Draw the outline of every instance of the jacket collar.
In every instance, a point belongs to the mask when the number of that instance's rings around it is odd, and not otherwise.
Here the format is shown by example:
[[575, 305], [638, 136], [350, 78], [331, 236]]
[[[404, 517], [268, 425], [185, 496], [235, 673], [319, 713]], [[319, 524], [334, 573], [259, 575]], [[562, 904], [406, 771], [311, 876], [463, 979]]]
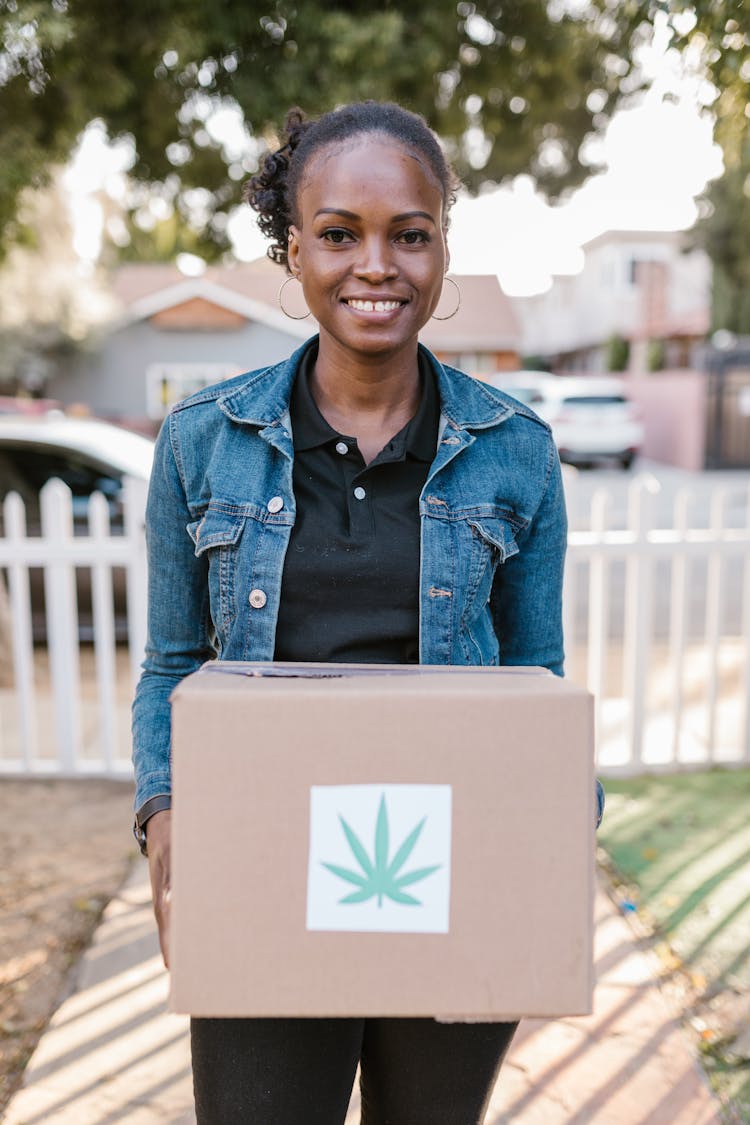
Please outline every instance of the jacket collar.
[[[282, 424], [289, 416], [289, 404], [292, 386], [301, 362], [307, 351], [317, 343], [317, 337], [312, 337], [281, 363], [252, 373], [240, 387], [218, 397], [217, 406], [232, 420], [261, 427]], [[429, 350], [420, 344], [420, 353], [432, 366], [436, 374], [442, 414], [455, 429], [483, 429], [496, 425], [517, 412], [526, 413], [523, 407], [514, 408], [507, 400], [501, 400], [496, 393], [480, 381], [448, 366], [443, 366]]]

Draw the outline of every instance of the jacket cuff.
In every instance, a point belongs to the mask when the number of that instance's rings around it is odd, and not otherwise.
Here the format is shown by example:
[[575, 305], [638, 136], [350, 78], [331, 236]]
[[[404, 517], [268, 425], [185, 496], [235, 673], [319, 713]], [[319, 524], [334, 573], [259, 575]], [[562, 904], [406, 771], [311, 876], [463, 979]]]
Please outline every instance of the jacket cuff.
[[147, 842], [145, 828], [148, 820], [157, 813], [171, 808], [171, 794], [158, 794], [149, 799], [136, 811], [133, 828], [133, 832], [142, 854], [147, 857]]

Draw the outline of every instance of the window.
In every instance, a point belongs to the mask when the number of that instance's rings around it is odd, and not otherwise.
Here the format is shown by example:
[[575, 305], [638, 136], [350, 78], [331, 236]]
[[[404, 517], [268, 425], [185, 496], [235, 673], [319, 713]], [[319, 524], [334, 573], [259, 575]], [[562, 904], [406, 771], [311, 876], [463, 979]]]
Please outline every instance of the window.
[[164, 417], [174, 403], [207, 386], [231, 377], [243, 369], [235, 364], [187, 363], [160, 363], [150, 365], [146, 372], [146, 397], [148, 417], [159, 420]]
[[497, 368], [496, 354], [488, 352], [472, 353], [445, 353], [445, 361], [463, 371], [476, 375], [493, 373]]

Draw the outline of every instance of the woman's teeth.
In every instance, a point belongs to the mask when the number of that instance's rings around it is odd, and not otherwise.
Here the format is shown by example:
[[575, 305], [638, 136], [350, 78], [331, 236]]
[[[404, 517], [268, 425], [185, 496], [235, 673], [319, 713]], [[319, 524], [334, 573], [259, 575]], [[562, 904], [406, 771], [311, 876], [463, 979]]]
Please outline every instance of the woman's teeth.
[[366, 312], [383, 312], [392, 311], [400, 307], [403, 302], [390, 300], [379, 300], [375, 301], [367, 300], [350, 300], [346, 303], [355, 310]]

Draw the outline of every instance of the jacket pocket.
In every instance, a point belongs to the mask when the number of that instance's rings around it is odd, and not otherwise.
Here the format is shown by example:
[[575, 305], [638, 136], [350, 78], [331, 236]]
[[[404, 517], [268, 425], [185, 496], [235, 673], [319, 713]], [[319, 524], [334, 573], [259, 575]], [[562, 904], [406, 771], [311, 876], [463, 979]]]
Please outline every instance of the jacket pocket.
[[519, 552], [515, 537], [516, 527], [510, 520], [500, 516], [473, 513], [464, 517], [462, 563], [459, 569], [465, 577], [460, 620], [460, 642], [464, 659], [471, 664], [496, 664], [498, 660], [498, 643], [495, 635], [490, 601], [496, 574], [500, 567]]
[[226, 507], [209, 505], [202, 518], [187, 525], [187, 531], [195, 545], [195, 556], [206, 558], [208, 565], [208, 583], [210, 614], [221, 647], [225, 647], [230, 627], [236, 615], [235, 589], [241, 588], [241, 578], [238, 574], [241, 552], [237, 549], [247, 520], [245, 511]]
[[495, 564], [505, 562], [519, 551], [515, 538], [515, 531], [510, 521], [501, 518], [480, 516], [482, 517], [468, 517], [467, 522], [473, 533], [485, 547], [489, 550]]
[[187, 525], [187, 529], [195, 545], [195, 554], [199, 557], [211, 548], [232, 547], [236, 545], [242, 533], [246, 517], [244, 513], [209, 506], [202, 518]]

